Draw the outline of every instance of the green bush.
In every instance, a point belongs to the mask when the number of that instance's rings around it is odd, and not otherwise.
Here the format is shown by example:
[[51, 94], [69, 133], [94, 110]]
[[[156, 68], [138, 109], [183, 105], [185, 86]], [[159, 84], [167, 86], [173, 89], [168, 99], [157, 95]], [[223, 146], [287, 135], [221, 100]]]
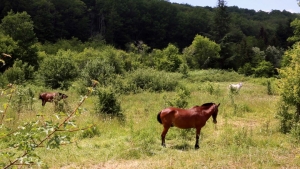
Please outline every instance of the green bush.
[[114, 66], [110, 65], [110, 64], [107, 60], [99, 59], [95, 58], [97, 59], [90, 60], [86, 65], [82, 71], [81, 76], [82, 81], [83, 81], [85, 86], [91, 86], [92, 83], [91, 80], [96, 80], [102, 85], [108, 85], [112, 77], [113, 79], [114, 73], [115, 75], [115, 70]]
[[34, 67], [29, 65], [27, 64], [29, 63], [24, 63], [20, 60], [17, 59], [14, 63], [12, 67], [8, 69], [4, 72], [4, 76], [6, 76], [6, 78], [10, 83], [17, 84], [22, 84], [26, 81], [24, 80], [32, 80], [34, 77]]
[[265, 78], [272, 77], [274, 74], [274, 68], [271, 62], [265, 61], [261, 61], [263, 62], [260, 62], [258, 66], [255, 68], [254, 69], [254, 73], [255, 77], [267, 77]]
[[21, 68], [17, 67], [12, 67], [8, 69], [4, 72], [3, 76], [4, 75], [5, 76], [9, 83], [17, 84], [21, 84], [25, 82], [25, 74]]
[[106, 88], [102, 87], [98, 87], [96, 91], [96, 94], [98, 98], [97, 100], [96, 107], [96, 113], [99, 114], [104, 114], [117, 115], [121, 114], [121, 106], [118, 100], [117, 99], [117, 95], [110, 87]]
[[246, 63], [246, 64], [238, 69], [238, 73], [243, 74], [247, 76], [248, 76], [252, 75], [254, 71], [253, 68], [250, 63]]
[[38, 78], [43, 82], [45, 86], [55, 89], [59, 88], [67, 90], [70, 86], [73, 81], [78, 77], [79, 71], [76, 65], [72, 60], [73, 59], [69, 56], [68, 56], [67, 52], [62, 52], [59, 56], [55, 56], [49, 57], [44, 59], [40, 65], [40, 67], [38, 73]]

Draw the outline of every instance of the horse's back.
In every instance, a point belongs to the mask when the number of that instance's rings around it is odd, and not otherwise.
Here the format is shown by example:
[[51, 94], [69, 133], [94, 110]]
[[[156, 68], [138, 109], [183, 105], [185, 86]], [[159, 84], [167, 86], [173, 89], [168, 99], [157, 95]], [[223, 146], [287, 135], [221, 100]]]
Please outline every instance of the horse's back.
[[45, 93], [40, 93], [39, 98], [39, 99], [49, 101], [53, 99], [55, 99], [53, 98], [57, 95], [56, 94], [55, 92], [43, 92]]
[[199, 117], [200, 117], [198, 113], [196, 112], [194, 108], [188, 109], [184, 109], [172, 107], [170, 107], [161, 111], [161, 113], [160, 117], [163, 124], [168, 125], [175, 126], [179, 128], [186, 128], [184, 129], [191, 128], [195, 128], [196, 124], [200, 122]]

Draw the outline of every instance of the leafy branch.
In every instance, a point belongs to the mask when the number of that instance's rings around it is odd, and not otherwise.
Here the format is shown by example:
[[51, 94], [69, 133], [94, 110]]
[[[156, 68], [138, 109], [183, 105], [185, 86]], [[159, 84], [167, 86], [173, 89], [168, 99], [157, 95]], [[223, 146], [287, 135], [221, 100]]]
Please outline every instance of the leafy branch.
[[[9, 160], [17, 155], [14, 153], [8, 152], [0, 153], [0, 155], [7, 157], [10, 163], [3, 167], [4, 169], [9, 168], [15, 165], [31, 165], [35, 164], [40, 165], [39, 158], [34, 152], [36, 148], [43, 147], [46, 142], [47, 148], [58, 148], [59, 146], [70, 142], [70, 137], [66, 136], [61, 136], [55, 133], [59, 132], [64, 131], [72, 132], [87, 129], [93, 126], [90, 126], [86, 128], [69, 130], [64, 130], [61, 128], [65, 128], [69, 125], [74, 126], [74, 121], [70, 120], [78, 111], [80, 107], [94, 90], [94, 87], [99, 83], [93, 80], [92, 87], [89, 88], [87, 95], [84, 96], [74, 110], [60, 123], [55, 124], [54, 122], [50, 121], [46, 121], [42, 127], [38, 127], [39, 121], [26, 123], [22, 126], [18, 128], [18, 130], [13, 133], [9, 133], [9, 135], [13, 135], [14, 139], [18, 139], [18, 142], [10, 145], [10, 146], [18, 149], [23, 151], [15, 160]], [[44, 137], [39, 136], [44, 132]], [[2, 115], [2, 119], [5, 117]], [[36, 158], [39, 161], [35, 161]], [[6, 108], [5, 112], [8, 110]], [[10, 98], [11, 100], [11, 95]]]

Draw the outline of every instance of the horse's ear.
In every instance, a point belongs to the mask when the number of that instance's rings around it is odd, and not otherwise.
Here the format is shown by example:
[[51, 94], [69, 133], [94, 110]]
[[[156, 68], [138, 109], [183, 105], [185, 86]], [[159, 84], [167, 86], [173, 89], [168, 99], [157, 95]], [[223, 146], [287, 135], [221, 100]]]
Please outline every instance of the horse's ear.
[[219, 107], [220, 103], [216, 106]]

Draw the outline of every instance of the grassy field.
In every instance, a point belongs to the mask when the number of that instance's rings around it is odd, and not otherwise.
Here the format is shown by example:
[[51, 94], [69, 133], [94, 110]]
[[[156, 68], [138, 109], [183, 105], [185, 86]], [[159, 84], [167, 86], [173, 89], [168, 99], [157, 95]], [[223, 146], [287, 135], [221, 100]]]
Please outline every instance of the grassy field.
[[[163, 127], [156, 121], [156, 116], [159, 111], [167, 106], [166, 99], [175, 97], [176, 92], [167, 92], [155, 93], [146, 91], [138, 94], [121, 95], [117, 98], [121, 104], [122, 112], [126, 117], [126, 121], [120, 121], [116, 118], [112, 118], [108, 116], [101, 116], [94, 114], [94, 106], [97, 99], [93, 96], [89, 97], [82, 106], [83, 113], [73, 118], [79, 126], [84, 127], [94, 123], [99, 134], [91, 138], [82, 138], [83, 130], [72, 133], [72, 144], [64, 145], [57, 149], [50, 150], [43, 148], [36, 149], [37, 154], [41, 157], [45, 168], [62, 168], [66, 169], [81, 168], [102, 168], [113, 169], [117, 168], [124, 169], [145, 168], [143, 169], [168, 168], [173, 169], [212, 168], [300, 168], [300, 147], [291, 136], [279, 133], [279, 122], [276, 117], [279, 95], [268, 95], [266, 79], [257, 79], [241, 77], [232, 77], [232, 81], [227, 79], [220, 81], [207, 82], [198, 76], [206, 76], [198, 72], [192, 72], [190, 78], [180, 81], [192, 92], [188, 100], [188, 107], [209, 102], [221, 103], [219, 109], [218, 122], [215, 126], [210, 118], [202, 129], [200, 139], [200, 149], [194, 150], [195, 138], [195, 129], [184, 130], [176, 128], [171, 128], [166, 137], [166, 148], [162, 148], [160, 137]], [[55, 110], [53, 104], [47, 103], [45, 107], [41, 107], [41, 101], [36, 101], [33, 106], [33, 111], [19, 113], [18, 122], [35, 118], [37, 113], [42, 113], [45, 121], [54, 118], [51, 113]], [[65, 91], [69, 96], [66, 104], [71, 111], [75, 108], [80, 98], [73, 90]], [[237, 83], [241, 81], [245, 83], [238, 94], [230, 94], [227, 86], [231, 83]]]

